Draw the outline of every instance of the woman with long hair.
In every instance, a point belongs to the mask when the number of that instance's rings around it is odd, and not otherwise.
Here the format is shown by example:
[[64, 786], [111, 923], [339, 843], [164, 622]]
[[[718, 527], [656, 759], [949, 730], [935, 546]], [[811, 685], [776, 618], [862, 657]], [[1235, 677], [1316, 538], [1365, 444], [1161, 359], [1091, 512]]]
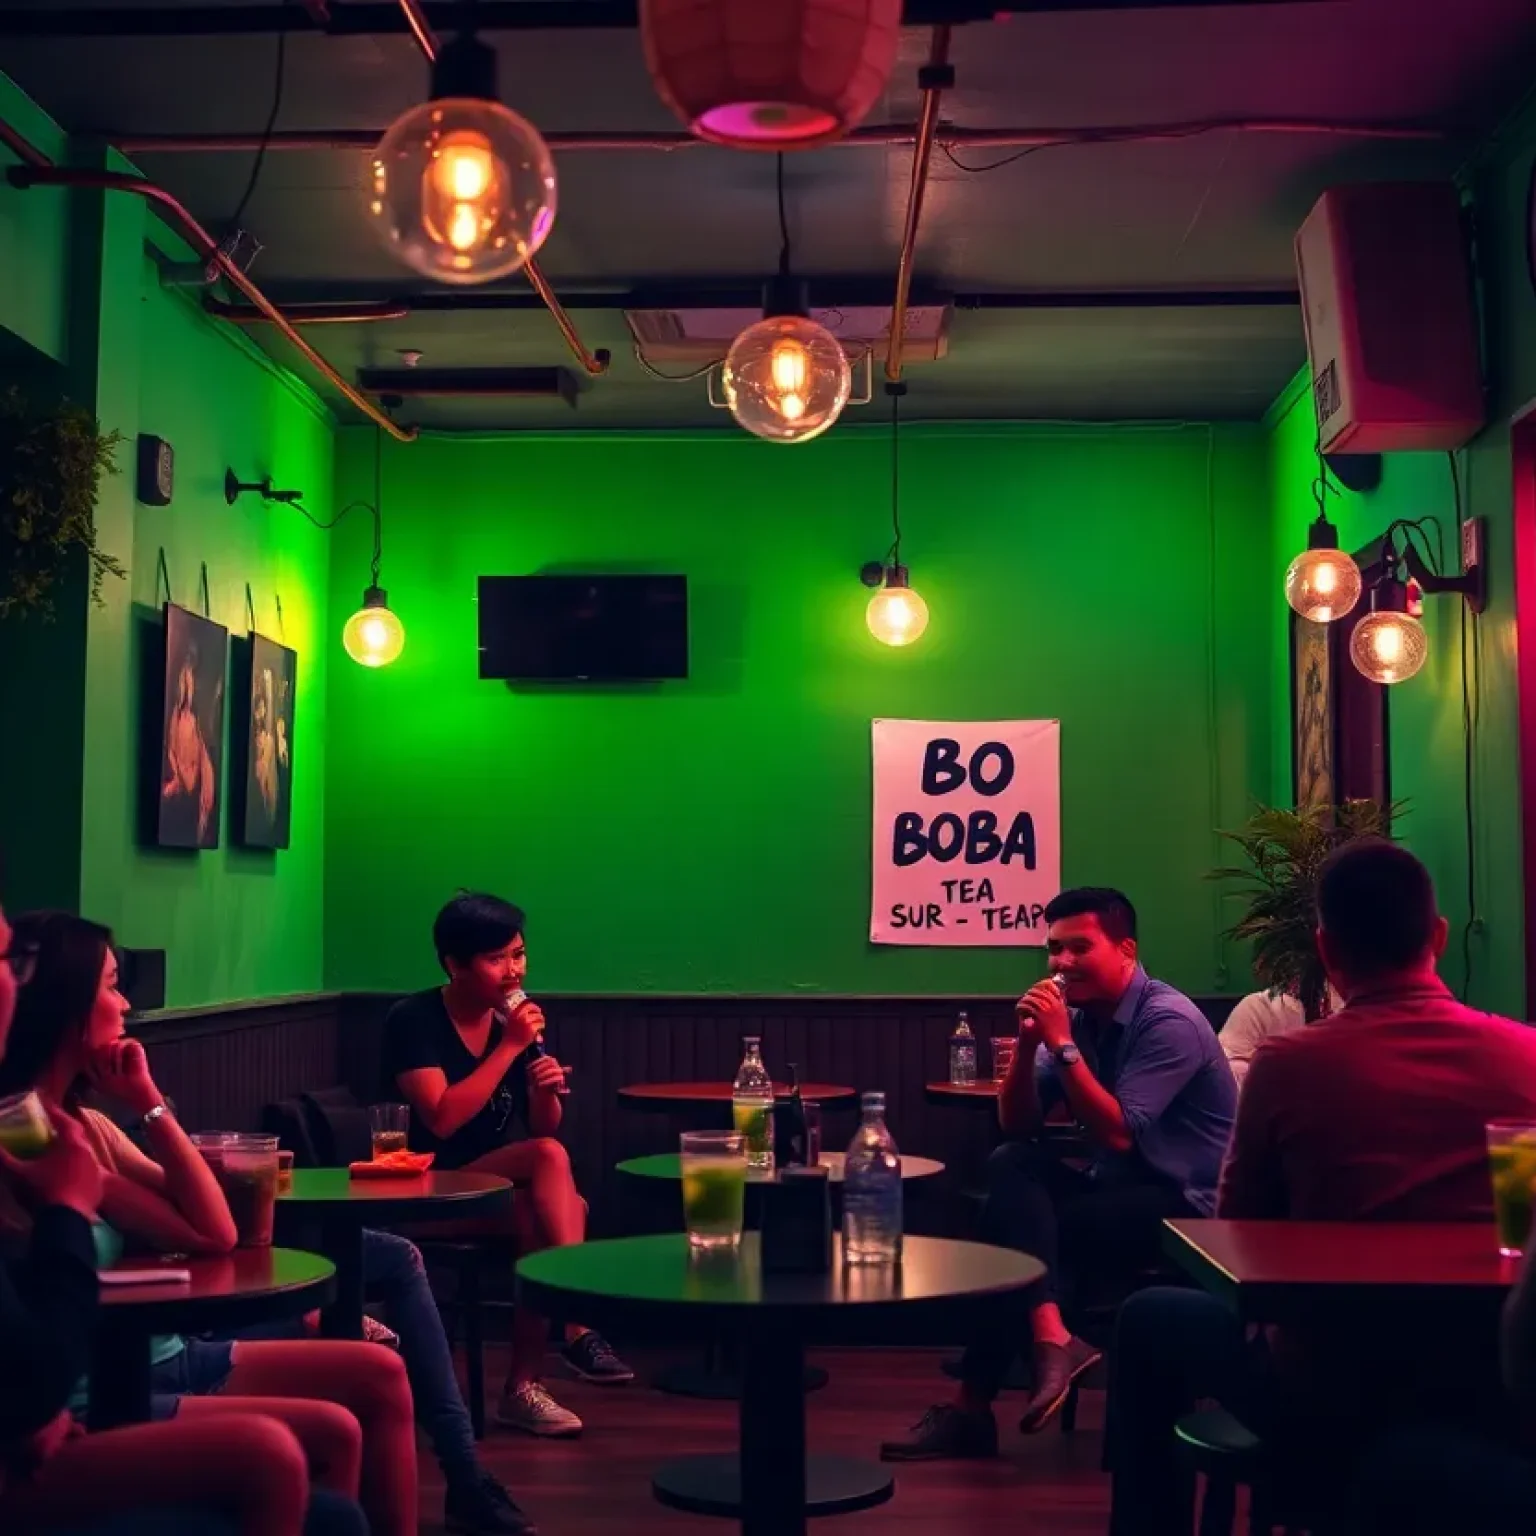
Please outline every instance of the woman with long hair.
[[[99, 1262], [112, 1263], [127, 1245], [159, 1252], [224, 1253], [236, 1244], [235, 1226], [215, 1176], [177, 1122], [150, 1074], [143, 1047], [124, 1035], [128, 1002], [117, 989], [117, 963], [110, 930], [71, 914], [32, 913], [16, 919], [14, 939], [32, 954], [32, 975], [20, 993], [0, 1076], [0, 1095], [32, 1088], [79, 1121], [105, 1173], [96, 1238]], [[153, 1384], [156, 1418], [260, 1412], [290, 1427], [305, 1448], [317, 1486], [358, 1494], [376, 1536], [413, 1536], [417, 1523], [417, 1464], [410, 1390], [399, 1356], [374, 1344], [347, 1341], [213, 1342], [171, 1336], [155, 1341]], [[110, 1119], [81, 1103], [87, 1089], [113, 1101], [141, 1123], [150, 1154], [142, 1153]]]

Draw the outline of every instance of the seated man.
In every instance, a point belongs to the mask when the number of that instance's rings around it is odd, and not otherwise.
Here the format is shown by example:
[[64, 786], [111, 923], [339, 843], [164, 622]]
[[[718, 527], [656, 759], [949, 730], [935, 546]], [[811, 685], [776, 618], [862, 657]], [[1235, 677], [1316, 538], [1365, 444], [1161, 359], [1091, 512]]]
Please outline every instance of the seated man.
[[[574, 1184], [568, 1156], [557, 1139], [567, 1072], [542, 1048], [543, 1013], [521, 994], [528, 967], [522, 910], [493, 896], [463, 892], [444, 905], [434, 924], [434, 943], [448, 983], [405, 998], [392, 1007], [384, 1024], [384, 1071], [411, 1107], [411, 1147], [435, 1153], [437, 1168], [477, 1170], [507, 1178], [516, 1184], [511, 1223], [523, 1252], [583, 1241], [587, 1209]], [[579, 1435], [582, 1421], [552, 1398], [537, 1379], [548, 1336], [548, 1321], [520, 1306], [514, 1317], [511, 1367], [496, 1416], [499, 1422], [543, 1437]], [[633, 1373], [595, 1331], [571, 1326], [561, 1353], [569, 1368], [590, 1382], [613, 1383], [633, 1380]], [[510, 1141], [514, 1119], [523, 1121], [529, 1138]]]
[[[1427, 870], [1406, 849], [1382, 840], [1361, 840], [1339, 849], [1324, 863], [1318, 881], [1316, 943], [1343, 1008], [1315, 1026], [1269, 1041], [1257, 1053], [1246, 1081], [1218, 1197], [1217, 1216], [1230, 1218], [1359, 1221], [1479, 1221], [1491, 1225], [1492, 1197], [1485, 1147], [1487, 1120], [1536, 1118], [1536, 1037], [1529, 1028], [1459, 1005], [1435, 973], [1448, 933]], [[1128, 1300], [1120, 1315], [1114, 1353], [1107, 1433], [1115, 1536], [1156, 1536], [1192, 1525], [1193, 1481], [1172, 1453], [1175, 1420], [1202, 1398], [1218, 1397], [1252, 1429], [1281, 1447], [1305, 1426], [1307, 1470], [1334, 1494], [1348, 1470], [1331, 1453], [1359, 1449], [1362, 1424], [1379, 1431], [1424, 1420], [1469, 1422], [1480, 1409], [1508, 1418], [1498, 1391], [1493, 1329], [1470, 1333], [1434, 1310], [1405, 1344], [1400, 1317], [1379, 1336], [1359, 1324], [1287, 1326], [1256, 1347], [1223, 1303], [1197, 1290], [1148, 1290]]]
[[[980, 1234], [984, 1240], [1034, 1254], [1047, 1264], [1047, 1276], [1026, 1296], [1034, 1345], [1035, 1391], [1019, 1427], [1036, 1432], [1060, 1410], [1074, 1380], [1101, 1358], [1098, 1350], [1071, 1335], [1061, 1313], [1073, 1281], [1124, 1283], [1159, 1257], [1161, 1222], [1171, 1215], [1210, 1214], [1237, 1098], [1231, 1071], [1208, 1021], [1193, 1003], [1173, 988], [1148, 977], [1137, 961], [1136, 915], [1129, 900], [1116, 890], [1089, 888], [1060, 893], [1045, 909], [1051, 975], [1018, 1003], [1020, 1049], [998, 1096], [1001, 1127], [1010, 1137], [1037, 1137], [1047, 1108], [1063, 1100], [1096, 1149], [1086, 1172], [1069, 1167], [1032, 1139], [1008, 1141], [993, 1154]], [[974, 1338], [965, 1355], [958, 1401], [930, 1409], [910, 1438], [881, 1448], [889, 1461], [992, 1455], [998, 1446], [991, 1406], [1019, 1345], [1016, 1336], [994, 1332]]]

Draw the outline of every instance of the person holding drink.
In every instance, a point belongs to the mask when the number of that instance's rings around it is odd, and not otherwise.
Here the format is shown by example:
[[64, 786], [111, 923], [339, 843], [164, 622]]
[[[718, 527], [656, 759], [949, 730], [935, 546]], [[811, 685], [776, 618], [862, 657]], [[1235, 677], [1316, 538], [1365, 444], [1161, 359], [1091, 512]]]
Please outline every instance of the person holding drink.
[[[46, 1102], [58, 1104], [90, 1147], [103, 1175], [98, 1219], [92, 1229], [97, 1266], [106, 1268], [130, 1248], [215, 1256], [235, 1248], [239, 1233], [214, 1171], [180, 1127], [150, 1073], [143, 1047], [124, 1033], [128, 1002], [117, 989], [117, 963], [109, 930], [71, 914], [49, 911], [16, 918], [11, 943], [26, 947], [32, 967], [27, 985], [20, 990], [0, 1074], [0, 1096], [35, 1089]], [[417, 1528], [417, 1467], [412, 1401], [403, 1365], [396, 1354], [361, 1341], [219, 1342], [168, 1336], [154, 1341], [151, 1387], [155, 1420], [255, 1414], [287, 1425], [304, 1449], [317, 1488], [360, 1500], [375, 1536], [413, 1536]], [[149, 1148], [147, 1156], [109, 1118], [81, 1103], [91, 1089], [137, 1119]], [[0, 1227], [25, 1231], [28, 1215], [6, 1184], [0, 1188]], [[78, 1412], [87, 1406], [83, 1387], [71, 1403]]]
[[[1436, 973], [1449, 934], [1427, 870], [1410, 852], [1386, 840], [1361, 839], [1337, 849], [1318, 877], [1316, 943], [1325, 971], [1344, 1006], [1312, 1027], [1268, 1040], [1257, 1050], [1248, 1073], [1216, 1201], [1218, 1218], [1321, 1221], [1478, 1222], [1492, 1249], [1514, 1233], [1509, 1212], [1503, 1236], [1494, 1225], [1495, 1183], [1489, 1168], [1490, 1121], [1536, 1125], [1536, 1036], [1530, 1028], [1459, 1004]], [[1201, 1398], [1220, 1397], [1266, 1442], [1299, 1439], [1314, 1470], [1337, 1481], [1348, 1474], [1338, 1457], [1363, 1448], [1362, 1425], [1380, 1433], [1420, 1422], [1469, 1423], [1486, 1410], [1504, 1414], [1493, 1330], [1467, 1329], [1431, 1313], [1407, 1337], [1395, 1322], [1373, 1331], [1359, 1318], [1272, 1330], [1267, 1351], [1252, 1349], [1234, 1312], [1204, 1292], [1157, 1288], [1134, 1295], [1121, 1310], [1112, 1361], [1107, 1457], [1114, 1479], [1112, 1530], [1116, 1536], [1149, 1536], [1192, 1524], [1192, 1475], [1168, 1454], [1175, 1421]]]
[[[557, 1138], [569, 1073], [544, 1047], [544, 1013], [523, 991], [528, 965], [522, 910], [493, 895], [462, 892], [443, 906], [433, 925], [434, 946], [447, 982], [404, 998], [390, 1009], [384, 1025], [384, 1073], [390, 1085], [409, 1105], [410, 1149], [435, 1154], [435, 1168], [493, 1173], [514, 1183], [511, 1229], [523, 1253], [584, 1241], [587, 1208], [576, 1188], [568, 1155]], [[556, 1402], [538, 1379], [550, 1325], [530, 1309], [520, 1306], [514, 1315], [510, 1370], [495, 1414], [499, 1423], [542, 1437], [568, 1437], [581, 1433], [581, 1419]], [[576, 1375], [599, 1384], [629, 1382], [634, 1374], [598, 1333], [574, 1324], [568, 1328], [560, 1356]], [[473, 1221], [435, 1227], [440, 1235], [493, 1231], [485, 1222]], [[514, 1139], [519, 1122], [527, 1135]]]

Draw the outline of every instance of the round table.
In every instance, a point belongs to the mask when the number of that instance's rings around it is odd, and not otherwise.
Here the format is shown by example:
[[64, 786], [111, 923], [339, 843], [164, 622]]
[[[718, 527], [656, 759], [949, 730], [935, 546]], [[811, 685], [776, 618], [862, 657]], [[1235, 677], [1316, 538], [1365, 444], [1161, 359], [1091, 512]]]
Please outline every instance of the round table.
[[[674, 1182], [681, 1181], [681, 1158], [679, 1152], [652, 1154], [620, 1161], [615, 1170], [628, 1176]], [[905, 1181], [937, 1176], [945, 1171], [945, 1164], [937, 1160], [901, 1153], [902, 1177]], [[845, 1153], [829, 1152], [822, 1155], [819, 1164], [828, 1170], [829, 1182], [835, 1186], [843, 1182]], [[776, 1174], [749, 1169], [747, 1176], [748, 1187], [772, 1183]]]
[[[731, 1081], [676, 1081], [627, 1085], [616, 1090], [620, 1104], [637, 1109], [663, 1111], [695, 1108], [702, 1105], [729, 1105], [732, 1099], [733, 1089]], [[851, 1086], [807, 1081], [798, 1086], [803, 1100], [825, 1106], [845, 1104], [858, 1098], [858, 1091]], [[789, 1084], [774, 1083], [775, 1097], [787, 1097], [791, 1091]]]
[[995, 1110], [1001, 1083], [987, 1078], [970, 1085], [958, 1085], [945, 1081], [929, 1082], [924, 1085], [925, 1096], [932, 1102], [974, 1105]]
[[363, 1228], [406, 1222], [430, 1222], [482, 1216], [510, 1202], [512, 1185], [506, 1180], [492, 1175], [468, 1172], [430, 1172], [412, 1177], [354, 1178], [343, 1168], [294, 1168], [291, 1188], [277, 1197], [278, 1215], [301, 1209], [321, 1216], [323, 1224], [320, 1246], [336, 1267], [335, 1302], [322, 1313], [322, 1331], [328, 1338], [361, 1338], [365, 1283], [362, 1238]]
[[276, 1247], [241, 1248], [226, 1256], [131, 1260], [112, 1268], [137, 1271], [160, 1268], [190, 1272], [191, 1280], [101, 1286], [100, 1313], [92, 1360], [89, 1417], [92, 1431], [148, 1420], [150, 1413], [151, 1338], [156, 1335], [213, 1331], [222, 1333], [296, 1317], [332, 1299], [337, 1271], [329, 1260], [311, 1253]]
[[745, 1356], [738, 1456], [692, 1456], [659, 1468], [652, 1489], [662, 1503], [703, 1513], [739, 1515], [746, 1536], [794, 1536], [805, 1531], [807, 1517], [866, 1508], [890, 1498], [894, 1480], [882, 1465], [806, 1453], [803, 1377], [805, 1343], [893, 1342], [909, 1336], [915, 1325], [934, 1327], [962, 1317], [972, 1326], [1044, 1274], [1040, 1261], [1015, 1251], [948, 1239], [906, 1237], [900, 1266], [844, 1266], [838, 1237], [828, 1273], [809, 1275], [763, 1274], [757, 1238], [748, 1232], [737, 1255], [692, 1255], [684, 1233], [599, 1241], [531, 1254], [518, 1262], [518, 1299], [550, 1316], [576, 1312], [597, 1326], [645, 1328], [679, 1337], [695, 1334], [701, 1324], [736, 1335]]

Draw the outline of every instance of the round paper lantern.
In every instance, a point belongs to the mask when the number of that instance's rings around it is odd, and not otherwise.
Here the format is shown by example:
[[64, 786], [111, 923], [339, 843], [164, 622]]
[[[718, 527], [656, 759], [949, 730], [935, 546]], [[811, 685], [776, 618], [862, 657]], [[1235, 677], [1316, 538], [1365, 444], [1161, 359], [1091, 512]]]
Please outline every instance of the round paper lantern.
[[697, 137], [733, 147], [776, 151], [812, 147], [841, 137], [863, 119], [884, 91], [896, 58], [903, 0], [640, 0], [640, 24], [647, 65], [661, 97]]

